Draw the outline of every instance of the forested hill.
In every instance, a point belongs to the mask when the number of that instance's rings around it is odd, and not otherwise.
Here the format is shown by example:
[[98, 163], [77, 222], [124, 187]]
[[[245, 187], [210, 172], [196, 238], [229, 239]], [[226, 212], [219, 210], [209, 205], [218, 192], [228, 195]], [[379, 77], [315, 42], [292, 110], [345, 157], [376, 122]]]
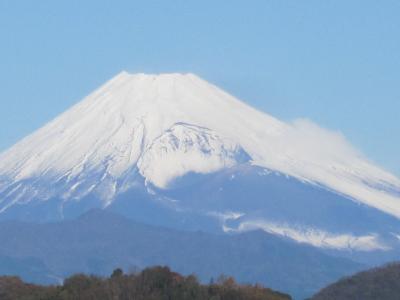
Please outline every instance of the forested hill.
[[196, 277], [192, 275], [186, 277], [172, 271], [166, 267], [155, 267], [146, 269], [139, 273], [126, 275], [120, 269], [116, 269], [109, 278], [105, 278], [80, 274], [72, 276], [65, 280], [63, 286], [42, 286], [24, 283], [17, 277], [0, 277], [0, 299], [5, 300], [109, 300], [128, 300], [132, 299], [139, 300], [203, 300], [207, 299], [218, 300], [288, 300], [292, 297], [258, 285], [238, 285], [232, 277], [221, 277], [216, 282], [205, 285], [200, 284]]
[[400, 299], [400, 263], [393, 263], [385, 266], [358, 273], [353, 276], [344, 278], [322, 290], [311, 299], [314, 300], [352, 300], [356, 299], [369, 300], [396, 300]]

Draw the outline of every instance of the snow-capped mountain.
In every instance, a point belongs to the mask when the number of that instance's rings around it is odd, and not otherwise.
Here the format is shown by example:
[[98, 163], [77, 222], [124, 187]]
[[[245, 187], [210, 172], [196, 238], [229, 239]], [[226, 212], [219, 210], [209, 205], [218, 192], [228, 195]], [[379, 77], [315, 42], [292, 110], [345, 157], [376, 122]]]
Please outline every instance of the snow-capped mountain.
[[341, 134], [323, 129], [305, 119], [287, 123], [256, 110], [209, 83], [192, 74], [166, 74], [158, 75], [130, 74], [122, 72], [69, 110], [0, 155], [0, 218], [64, 218], [67, 206], [76, 205], [79, 214], [92, 207], [119, 207], [123, 199], [135, 207], [134, 212], [152, 223], [155, 219], [140, 210], [151, 202], [156, 206], [187, 217], [195, 215], [216, 220], [225, 231], [240, 231], [260, 228], [266, 231], [320, 247], [366, 250], [384, 250], [392, 247], [400, 233], [400, 180], [369, 161], [349, 144]]

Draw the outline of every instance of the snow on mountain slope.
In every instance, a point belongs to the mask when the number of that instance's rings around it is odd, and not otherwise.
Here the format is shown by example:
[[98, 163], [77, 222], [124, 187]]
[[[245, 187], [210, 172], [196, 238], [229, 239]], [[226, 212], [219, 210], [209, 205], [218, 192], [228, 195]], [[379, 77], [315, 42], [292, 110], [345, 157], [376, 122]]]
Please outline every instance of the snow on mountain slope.
[[365, 251], [386, 250], [390, 250], [390, 247], [380, 240], [378, 234], [372, 234], [357, 236], [348, 233], [344, 234], [336, 234], [313, 228], [297, 228], [288, 224], [281, 224], [269, 223], [261, 220], [261, 221], [241, 222], [238, 228], [233, 228], [225, 227], [223, 231], [230, 232], [244, 232], [259, 229], [272, 234], [285, 237], [296, 241], [300, 243], [304, 243], [312, 245], [319, 248], [345, 250]]
[[190, 172], [199, 173], [208, 173], [232, 166], [248, 159], [240, 146], [227, 139], [223, 139], [209, 129], [181, 123], [177, 123], [159, 137], [155, 139], [153, 143], [148, 146], [138, 162], [138, 166], [141, 173], [145, 178], [157, 186], [165, 188], [168, 187], [169, 181], [173, 179], [184, 175]]
[[394, 176], [371, 163], [353, 148], [341, 134], [323, 129], [306, 120], [285, 123], [254, 109], [192, 74], [133, 75], [123, 72], [66, 112], [0, 155], [0, 213], [17, 204], [26, 203], [35, 198], [49, 199], [57, 194], [67, 202], [71, 199], [78, 200], [90, 193], [95, 193], [106, 205], [110, 204], [118, 193], [130, 187], [125, 184], [135, 174], [144, 176], [146, 181], [160, 188], [168, 188], [168, 184], [176, 178], [191, 172], [200, 173], [211, 173], [249, 159], [253, 165], [275, 170], [313, 184], [317, 184], [400, 218], [400, 180]]

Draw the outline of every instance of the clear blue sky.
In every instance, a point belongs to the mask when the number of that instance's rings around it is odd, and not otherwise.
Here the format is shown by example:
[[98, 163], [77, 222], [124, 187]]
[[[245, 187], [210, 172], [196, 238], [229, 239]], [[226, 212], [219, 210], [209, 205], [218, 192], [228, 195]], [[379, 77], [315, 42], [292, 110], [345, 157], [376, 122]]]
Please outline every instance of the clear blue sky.
[[254, 106], [284, 120], [306, 117], [325, 127], [343, 132], [353, 144], [373, 160], [400, 176], [400, 0], [375, 1], [363, 0], [323, 0], [291, 1], [287, 0], [233, 1], [72, 1], [36, 1], [0, 0], [0, 151], [5, 149], [67, 108], [121, 70], [133, 72], [192, 72], [218, 85]]

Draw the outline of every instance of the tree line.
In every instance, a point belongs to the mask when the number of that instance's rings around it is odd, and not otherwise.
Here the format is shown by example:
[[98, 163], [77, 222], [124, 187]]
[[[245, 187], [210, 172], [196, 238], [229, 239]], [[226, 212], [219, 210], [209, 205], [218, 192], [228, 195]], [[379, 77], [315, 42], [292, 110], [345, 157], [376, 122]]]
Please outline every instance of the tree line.
[[92, 275], [77, 274], [65, 279], [63, 285], [57, 286], [43, 286], [25, 283], [20, 278], [7, 276], [0, 277], [0, 299], [5, 300], [193, 300], [202, 300], [206, 299], [213, 300], [285, 300], [292, 299], [289, 295], [274, 291], [259, 285], [240, 285], [231, 277], [220, 276], [216, 281], [212, 281], [208, 284], [201, 284], [194, 275], [184, 276], [172, 271], [167, 267], [152, 267], [139, 272], [126, 274], [120, 269], [115, 269], [111, 276], [106, 278]]

